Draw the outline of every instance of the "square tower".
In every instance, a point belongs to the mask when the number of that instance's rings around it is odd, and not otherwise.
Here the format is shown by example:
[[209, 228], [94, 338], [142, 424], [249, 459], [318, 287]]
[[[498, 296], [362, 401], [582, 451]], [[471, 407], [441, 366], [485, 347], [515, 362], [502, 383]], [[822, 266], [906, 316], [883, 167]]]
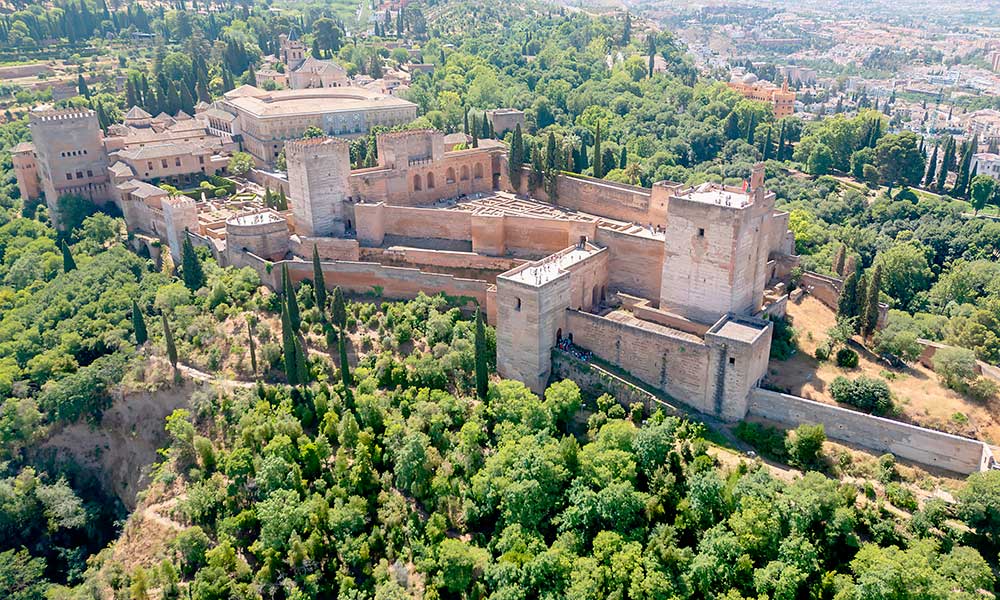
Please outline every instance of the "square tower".
[[61, 110], [34, 110], [29, 113], [29, 126], [34, 144], [39, 178], [51, 214], [58, 222], [58, 198], [68, 195], [78, 195], [97, 203], [103, 203], [113, 199], [113, 192], [108, 173], [108, 159], [103, 143], [103, 134], [95, 112], [89, 109], [73, 108]]
[[346, 229], [344, 203], [350, 195], [350, 143], [344, 140], [333, 138], [315, 138], [311, 139], [286, 142], [285, 147], [290, 199], [295, 222], [295, 231], [301, 235], [311, 237], [343, 236]]
[[692, 188], [681, 189], [671, 193], [668, 199], [665, 238], [665, 248], [660, 291], [660, 308], [702, 323], [711, 324], [727, 313], [750, 314], [757, 312], [763, 297], [769, 248], [769, 220], [774, 208], [774, 195], [763, 188], [764, 168], [762, 163], [755, 166], [750, 182], [741, 189], [708, 183]]

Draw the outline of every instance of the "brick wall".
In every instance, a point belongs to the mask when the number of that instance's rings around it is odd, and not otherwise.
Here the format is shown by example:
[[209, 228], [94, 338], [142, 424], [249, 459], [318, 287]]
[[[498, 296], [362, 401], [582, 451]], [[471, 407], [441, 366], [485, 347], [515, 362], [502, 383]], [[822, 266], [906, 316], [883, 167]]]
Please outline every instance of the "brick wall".
[[627, 410], [636, 402], [642, 404], [647, 415], [661, 408], [667, 415], [679, 415], [683, 414], [677, 408], [661, 400], [652, 393], [592, 363], [588, 363], [559, 350], [552, 350], [552, 371], [553, 379], [571, 379], [586, 393], [595, 396], [607, 393], [612, 396]]
[[979, 441], [931, 430], [798, 397], [756, 388], [751, 393], [749, 414], [791, 427], [804, 423], [823, 425], [828, 438], [853, 444], [880, 453], [888, 452], [902, 459], [963, 474], [976, 472], [988, 467], [992, 454], [988, 446]]

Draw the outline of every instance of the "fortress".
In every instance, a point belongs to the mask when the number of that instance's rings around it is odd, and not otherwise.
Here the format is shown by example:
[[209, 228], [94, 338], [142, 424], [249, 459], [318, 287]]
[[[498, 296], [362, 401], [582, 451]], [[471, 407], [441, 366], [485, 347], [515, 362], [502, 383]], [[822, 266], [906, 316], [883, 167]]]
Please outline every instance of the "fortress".
[[[759, 385], [767, 370], [774, 317], [783, 316], [789, 298], [784, 288], [797, 261], [787, 213], [775, 211], [775, 196], [764, 187], [764, 166], [758, 163], [743, 186], [660, 182], [648, 189], [564, 173], [544, 187], [525, 167], [512, 185], [505, 144], [484, 138], [476, 148], [466, 148], [462, 138], [425, 130], [387, 133], [377, 136], [377, 166], [351, 170], [348, 141], [335, 137], [281, 142], [287, 158], [287, 176], [256, 170], [258, 183], [287, 192], [289, 210], [266, 208], [254, 186], [224, 199], [175, 194], [142, 179], [156, 163], [142, 153], [165, 142], [224, 151], [235, 140], [214, 135], [201, 117], [167, 121], [134, 111], [99, 146], [100, 133], [85, 110], [32, 114], [36, 147], [17, 148], [13, 156], [19, 184], [37, 196], [72, 190], [119, 203], [133, 242], [160, 260], [164, 244], [177, 264], [184, 237], [210, 250], [220, 264], [253, 268], [270, 287], [277, 289], [284, 266], [294, 281], [313, 279], [312, 249], [319, 254], [326, 284], [353, 293], [400, 299], [443, 292], [469, 308], [479, 305], [497, 330], [497, 371], [541, 393], [553, 378], [571, 377], [599, 391], [613, 389], [621, 402], [650, 402], [650, 389], [708, 415], [732, 422], [750, 416], [793, 427], [801, 423], [823, 423], [829, 437], [963, 474], [993, 465], [991, 449], [981, 442], [766, 390]], [[837, 286], [808, 272], [801, 283], [825, 303], [836, 303]], [[214, 160], [216, 150], [194, 154]]]
[[221, 263], [254, 268], [273, 287], [284, 264], [295, 281], [312, 278], [312, 248], [319, 250], [327, 284], [358, 293], [377, 291], [387, 297], [411, 297], [420, 292], [443, 292], [482, 305], [497, 330], [498, 371], [504, 376], [519, 379], [540, 394], [553, 374], [553, 356], [569, 348], [582, 351], [703, 412], [726, 419], [741, 419], [747, 412], [751, 391], [765, 374], [772, 329], [767, 313], [782, 314], [785, 298], [781, 281], [796, 262], [786, 214], [774, 210], [774, 195], [765, 189], [763, 165], [757, 165], [743, 188], [709, 184], [692, 187], [662, 181], [650, 189], [576, 176], [559, 176], [553, 197], [529, 188], [530, 175], [525, 169], [519, 190], [511, 186], [505, 144], [483, 139], [478, 148], [451, 149], [440, 132], [423, 130], [381, 134], [377, 140], [378, 165], [351, 171], [348, 142], [331, 137], [286, 142], [287, 179], [270, 181], [271, 188], [287, 185], [290, 210], [280, 212], [251, 203], [222, 205], [174, 197], [147, 184], [136, 186], [125, 201], [130, 230], [157, 237], [175, 251], [183, 234], [210, 248]]

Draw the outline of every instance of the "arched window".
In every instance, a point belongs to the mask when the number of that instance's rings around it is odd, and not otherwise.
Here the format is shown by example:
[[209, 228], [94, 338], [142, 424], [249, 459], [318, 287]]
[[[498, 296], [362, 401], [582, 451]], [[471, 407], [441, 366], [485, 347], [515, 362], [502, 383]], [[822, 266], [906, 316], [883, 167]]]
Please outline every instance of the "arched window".
[[460, 173], [460, 180], [463, 181], [467, 181], [469, 178], [469, 169], [467, 165], [463, 165], [461, 168]]
[[453, 167], [449, 167], [446, 172], [446, 183], [450, 184], [455, 182], [455, 171]]
[[427, 172], [427, 189], [434, 189], [435, 187], [434, 174], [433, 172], [429, 172], [428, 174]]
[[482, 179], [484, 170], [482, 164], [483, 163], [476, 163], [474, 167], [474, 179]]
[[422, 190], [422, 182], [420, 174], [415, 174], [413, 178], [413, 190], [418, 191]]

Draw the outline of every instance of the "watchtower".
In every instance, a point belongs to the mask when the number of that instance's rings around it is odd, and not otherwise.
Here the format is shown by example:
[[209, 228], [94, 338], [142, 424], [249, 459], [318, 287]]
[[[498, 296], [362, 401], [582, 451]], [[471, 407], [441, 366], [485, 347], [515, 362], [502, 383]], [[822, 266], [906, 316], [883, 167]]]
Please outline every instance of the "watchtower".
[[763, 296], [769, 247], [769, 219], [774, 207], [774, 195], [763, 188], [764, 166], [761, 162], [755, 166], [750, 181], [740, 188], [709, 183], [692, 188], [679, 189], [668, 198], [660, 297], [660, 308], [702, 323], [713, 324], [724, 314], [754, 314], [759, 309]]
[[295, 223], [295, 230], [298, 234], [311, 237], [339, 237], [345, 234], [345, 201], [350, 197], [350, 143], [344, 140], [333, 138], [315, 138], [311, 139], [286, 142], [285, 147], [290, 196]]
[[95, 112], [88, 109], [73, 108], [61, 110], [37, 110], [29, 113], [29, 125], [34, 143], [39, 177], [49, 210], [55, 221], [58, 221], [58, 198], [68, 195], [79, 195], [97, 203], [103, 203], [113, 199], [113, 191], [109, 182], [107, 157], [103, 144], [103, 135]]

